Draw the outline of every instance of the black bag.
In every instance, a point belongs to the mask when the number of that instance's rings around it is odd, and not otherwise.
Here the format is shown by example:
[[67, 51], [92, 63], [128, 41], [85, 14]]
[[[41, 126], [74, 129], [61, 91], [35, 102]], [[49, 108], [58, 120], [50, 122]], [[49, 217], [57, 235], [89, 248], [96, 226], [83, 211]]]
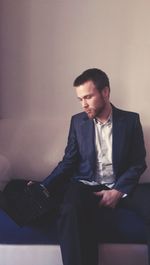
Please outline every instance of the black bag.
[[56, 194], [48, 193], [46, 189], [41, 185], [39, 183], [35, 183], [29, 186], [27, 184], [28, 181], [24, 180], [20, 180], [16, 179], [18, 180], [13, 180], [8, 183], [3, 192], [3, 201], [6, 201], [4, 202], [2, 207], [5, 212], [20, 226], [22, 226], [28, 224], [32, 222], [49, 211], [55, 211], [58, 206], [58, 202], [56, 198]]

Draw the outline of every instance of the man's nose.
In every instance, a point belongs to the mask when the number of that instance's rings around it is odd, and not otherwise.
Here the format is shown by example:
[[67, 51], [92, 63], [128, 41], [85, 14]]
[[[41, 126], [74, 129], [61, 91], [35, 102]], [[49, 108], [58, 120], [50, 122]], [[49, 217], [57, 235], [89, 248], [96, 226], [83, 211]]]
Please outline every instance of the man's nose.
[[88, 104], [86, 99], [83, 99], [82, 102], [82, 106], [83, 108], [87, 108]]

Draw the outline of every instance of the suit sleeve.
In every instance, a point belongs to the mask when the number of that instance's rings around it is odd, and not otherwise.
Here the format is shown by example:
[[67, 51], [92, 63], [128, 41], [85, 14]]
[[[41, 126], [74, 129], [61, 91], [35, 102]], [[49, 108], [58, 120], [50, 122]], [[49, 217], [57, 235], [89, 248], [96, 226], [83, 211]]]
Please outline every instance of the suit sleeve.
[[134, 127], [131, 140], [130, 147], [128, 155], [129, 165], [127, 169], [119, 176], [118, 177], [114, 188], [126, 194], [130, 194], [137, 184], [141, 175], [145, 170], [146, 168], [146, 164], [145, 160], [146, 152], [145, 147], [143, 134], [142, 127], [140, 122], [139, 115], [137, 115], [136, 118]]
[[78, 154], [78, 145], [76, 137], [76, 134], [74, 126], [74, 118], [72, 117], [71, 121], [70, 126], [67, 144], [63, 158], [61, 162], [59, 162], [55, 169], [52, 172], [43, 182], [42, 184], [44, 184], [49, 190], [50, 186], [52, 188], [56, 185], [63, 183], [63, 181], [64, 181], [72, 176], [74, 172], [76, 165], [78, 162], [79, 155]]

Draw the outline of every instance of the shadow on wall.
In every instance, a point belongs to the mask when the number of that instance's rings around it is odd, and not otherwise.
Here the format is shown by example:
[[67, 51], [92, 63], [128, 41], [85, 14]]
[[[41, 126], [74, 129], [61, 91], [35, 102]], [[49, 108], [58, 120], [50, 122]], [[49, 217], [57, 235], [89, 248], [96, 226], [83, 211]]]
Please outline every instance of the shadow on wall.
[[0, 154], [0, 190], [4, 190], [3, 189], [8, 182], [11, 178], [11, 166], [9, 161], [5, 156]]
[[149, 139], [150, 133], [150, 127], [145, 127], [143, 128], [144, 136], [146, 151], [146, 158], [147, 168], [142, 177], [141, 178], [141, 182], [150, 182], [150, 143]]
[[[0, 59], [2, 56], [2, 1], [0, 1]], [[0, 119], [2, 116], [2, 110], [1, 112], [2, 108], [1, 110], [2, 102], [2, 58], [0, 61]]]
[[29, 42], [27, 38], [27, 35], [30, 29], [29, 24], [30, 1], [9, 1], [1, 0], [0, 3], [0, 67], [0, 117], [4, 118], [13, 117], [23, 117], [26, 113], [28, 109], [29, 92], [28, 88], [29, 72], [28, 66], [30, 62], [26, 63], [29, 59]]

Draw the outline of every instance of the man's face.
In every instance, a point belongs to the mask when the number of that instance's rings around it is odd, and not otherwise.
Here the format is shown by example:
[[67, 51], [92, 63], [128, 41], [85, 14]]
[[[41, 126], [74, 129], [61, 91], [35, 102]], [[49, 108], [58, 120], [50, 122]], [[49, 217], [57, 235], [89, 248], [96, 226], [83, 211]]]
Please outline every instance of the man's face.
[[81, 103], [83, 109], [87, 114], [90, 119], [92, 119], [96, 117], [101, 117], [101, 116], [105, 110], [109, 101], [109, 88], [105, 87], [101, 92], [99, 92], [92, 81], [88, 81], [83, 84], [77, 87], [76, 86], [76, 90], [77, 96]]

